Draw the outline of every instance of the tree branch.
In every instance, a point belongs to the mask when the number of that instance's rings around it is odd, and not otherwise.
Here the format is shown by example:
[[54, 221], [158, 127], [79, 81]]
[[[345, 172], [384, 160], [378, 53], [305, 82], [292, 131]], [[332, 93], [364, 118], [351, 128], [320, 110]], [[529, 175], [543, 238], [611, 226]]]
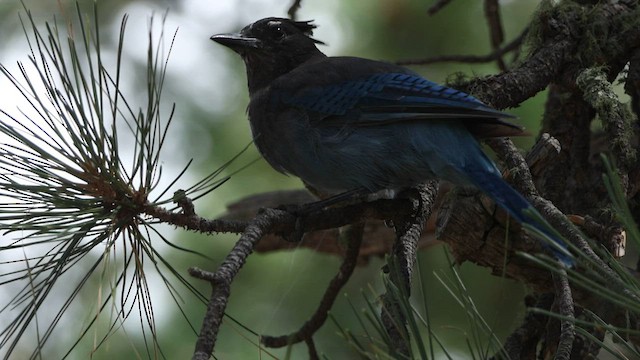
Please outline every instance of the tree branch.
[[392, 218], [394, 225], [397, 239], [391, 252], [386, 269], [391, 285], [396, 289], [390, 293], [389, 289], [382, 297], [381, 321], [393, 346], [393, 351], [402, 356], [409, 357], [411, 353], [409, 337], [406, 327], [406, 318], [401, 306], [401, 297], [408, 299], [410, 295], [411, 280], [416, 259], [419, 238], [427, 220], [430, 216], [437, 196], [438, 186], [438, 181], [431, 181], [423, 185], [401, 192], [397, 198], [405, 198], [412, 202], [412, 210], [410, 214], [400, 217], [396, 216]]
[[[573, 3], [572, 8], [554, 6], [540, 11], [535, 17], [532, 32], [541, 39], [539, 43], [532, 44], [533, 50], [525, 60], [517, 67], [497, 75], [477, 78], [465, 83], [450, 84], [459, 90], [470, 93], [486, 103], [500, 109], [514, 107], [546, 88], [549, 84], [558, 82], [575, 83], [577, 72], [583, 68], [581, 61], [585, 58], [593, 59], [593, 55], [577, 56], [581, 38], [594, 35], [584, 33], [591, 30], [584, 28], [594, 23], [606, 24], [610, 30], [608, 37], [601, 40], [603, 45], [609, 51], [603, 51], [597, 61], [604, 63], [613, 62], [617, 63], [627, 55], [630, 46], [617, 46], [617, 44], [637, 44], [640, 39], [640, 26], [630, 26], [629, 22], [637, 21], [639, 11], [636, 0], [624, 0], [610, 3], [599, 3], [593, 6], [584, 6]], [[589, 20], [585, 22], [585, 14], [589, 14]]]
[[[545, 329], [545, 325], [548, 317], [540, 313], [529, 310], [526, 315], [521, 326], [514, 330], [507, 338], [502, 349], [498, 354], [504, 354], [507, 359], [536, 359], [536, 349]], [[524, 300], [528, 308], [535, 306], [535, 308], [550, 311], [554, 297], [551, 293], [539, 295], [536, 304], [533, 305], [534, 297], [528, 297]], [[502, 356], [494, 356], [491, 360], [502, 359]]]
[[399, 65], [426, 65], [436, 63], [450, 62], [469, 63], [485, 63], [495, 61], [504, 56], [504, 55], [519, 49], [527, 35], [529, 27], [527, 27], [514, 39], [504, 47], [495, 49], [493, 52], [485, 55], [444, 55], [421, 59], [407, 60], [396, 61], [395, 63]]
[[290, 6], [287, 12], [287, 13], [292, 20], [296, 20], [297, 16], [297, 11], [300, 9], [302, 0], [294, 0], [292, 4]]
[[428, 8], [427, 13], [429, 16], [433, 16], [454, 0], [437, 0]]
[[631, 147], [631, 139], [633, 132], [631, 125], [631, 121], [632, 115], [626, 106], [622, 105], [617, 96], [613, 90], [612, 85], [607, 79], [607, 75], [599, 68], [589, 68], [581, 72], [576, 79], [576, 83], [583, 93], [584, 98], [596, 111], [608, 136], [609, 149], [615, 158], [618, 171], [621, 178], [624, 191], [628, 193], [629, 181], [628, 175], [631, 168], [636, 164], [637, 158], [636, 150]]
[[279, 222], [286, 221], [294, 221], [291, 215], [281, 210], [266, 209], [252, 221], [251, 221], [238, 241], [217, 270], [213, 273], [208, 272], [194, 268], [190, 269], [190, 274], [195, 277], [209, 281], [213, 289], [211, 295], [192, 359], [197, 360], [207, 360], [211, 357], [230, 294], [230, 285], [258, 241], [263, 236]]
[[[491, 46], [494, 52], [498, 51], [504, 39], [504, 33], [500, 15], [500, 9], [498, 0], [484, 0], [484, 6], [485, 16], [487, 21], [490, 34], [490, 38]], [[506, 71], [507, 67], [501, 56], [498, 56], [496, 60], [499, 68], [502, 71]]]
[[557, 360], [570, 360], [575, 336], [575, 329], [574, 320], [575, 322], [573, 301], [566, 271], [560, 263], [559, 266], [559, 271], [553, 273], [553, 277], [555, 292], [554, 308], [558, 310], [559, 315], [564, 316], [560, 321], [561, 326], [560, 333], [560, 337], [554, 359]]
[[338, 272], [330, 282], [317, 309], [307, 322], [298, 330], [291, 334], [279, 336], [261, 336], [261, 342], [268, 347], [275, 348], [287, 346], [304, 341], [308, 344], [312, 339], [313, 335], [317, 332], [326, 321], [329, 312], [341, 290], [350, 278], [354, 270], [357, 263], [358, 255], [363, 236], [363, 223], [347, 226], [346, 241], [348, 245], [343, 262]]

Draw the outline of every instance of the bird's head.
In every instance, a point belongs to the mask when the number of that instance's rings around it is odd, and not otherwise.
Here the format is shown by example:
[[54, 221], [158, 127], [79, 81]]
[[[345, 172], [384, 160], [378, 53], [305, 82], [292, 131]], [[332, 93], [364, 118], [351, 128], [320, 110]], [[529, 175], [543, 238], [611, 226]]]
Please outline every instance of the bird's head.
[[294, 69], [303, 63], [313, 58], [325, 56], [317, 49], [316, 44], [323, 44], [322, 42], [311, 37], [313, 30], [317, 27], [310, 21], [295, 21], [284, 18], [271, 17], [259, 20], [245, 27], [238, 33], [212, 35], [212, 40], [231, 49], [240, 55], [246, 64], [250, 90], [256, 90], [278, 77]]

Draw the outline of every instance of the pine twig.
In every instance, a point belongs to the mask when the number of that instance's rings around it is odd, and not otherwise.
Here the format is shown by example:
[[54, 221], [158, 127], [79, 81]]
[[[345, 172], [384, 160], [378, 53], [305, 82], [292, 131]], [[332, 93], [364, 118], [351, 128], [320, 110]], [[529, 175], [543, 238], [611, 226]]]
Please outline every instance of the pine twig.
[[[347, 231], [345, 238], [348, 245], [346, 250], [344, 259], [337, 273], [332, 279], [323, 296], [318, 307], [311, 317], [305, 323], [300, 329], [291, 334], [279, 336], [262, 336], [261, 341], [265, 346], [273, 348], [288, 346], [303, 341], [309, 343], [312, 339], [313, 335], [323, 326], [327, 319], [330, 311], [337, 297], [350, 278], [357, 264], [358, 256], [362, 239], [364, 226], [363, 222], [346, 227]], [[309, 347], [310, 353], [313, 348]]]

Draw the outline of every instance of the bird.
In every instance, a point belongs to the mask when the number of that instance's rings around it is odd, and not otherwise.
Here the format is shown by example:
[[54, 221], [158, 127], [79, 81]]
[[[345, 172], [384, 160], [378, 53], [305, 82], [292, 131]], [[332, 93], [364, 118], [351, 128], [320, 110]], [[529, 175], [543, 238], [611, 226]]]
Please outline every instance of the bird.
[[572, 260], [564, 242], [528, 201], [505, 181], [496, 165], [483, 151], [479, 141], [488, 138], [522, 135], [523, 128], [506, 120], [514, 117], [491, 107], [469, 94], [428, 80], [408, 68], [386, 62], [348, 56], [328, 57], [317, 48], [324, 42], [313, 38], [314, 21], [296, 21], [286, 18], [268, 17], [246, 26], [238, 33], [212, 35], [210, 39], [236, 52], [245, 62], [249, 94], [248, 117], [255, 145], [266, 161], [277, 171], [299, 177], [306, 184], [325, 193], [373, 193], [387, 189], [400, 189], [420, 184], [432, 179], [444, 180], [457, 185], [474, 187], [482, 191], [520, 223], [527, 224], [554, 241], [544, 243], [562, 264], [571, 264]]

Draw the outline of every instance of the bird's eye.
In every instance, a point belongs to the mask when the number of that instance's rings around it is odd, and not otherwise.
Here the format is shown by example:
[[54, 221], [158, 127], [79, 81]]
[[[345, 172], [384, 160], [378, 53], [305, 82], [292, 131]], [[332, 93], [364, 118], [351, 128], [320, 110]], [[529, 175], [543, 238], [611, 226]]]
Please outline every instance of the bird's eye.
[[272, 25], [270, 28], [271, 31], [270, 31], [273, 38], [279, 40], [285, 37], [286, 36], [286, 32], [285, 32], [280, 24], [272, 24]]

